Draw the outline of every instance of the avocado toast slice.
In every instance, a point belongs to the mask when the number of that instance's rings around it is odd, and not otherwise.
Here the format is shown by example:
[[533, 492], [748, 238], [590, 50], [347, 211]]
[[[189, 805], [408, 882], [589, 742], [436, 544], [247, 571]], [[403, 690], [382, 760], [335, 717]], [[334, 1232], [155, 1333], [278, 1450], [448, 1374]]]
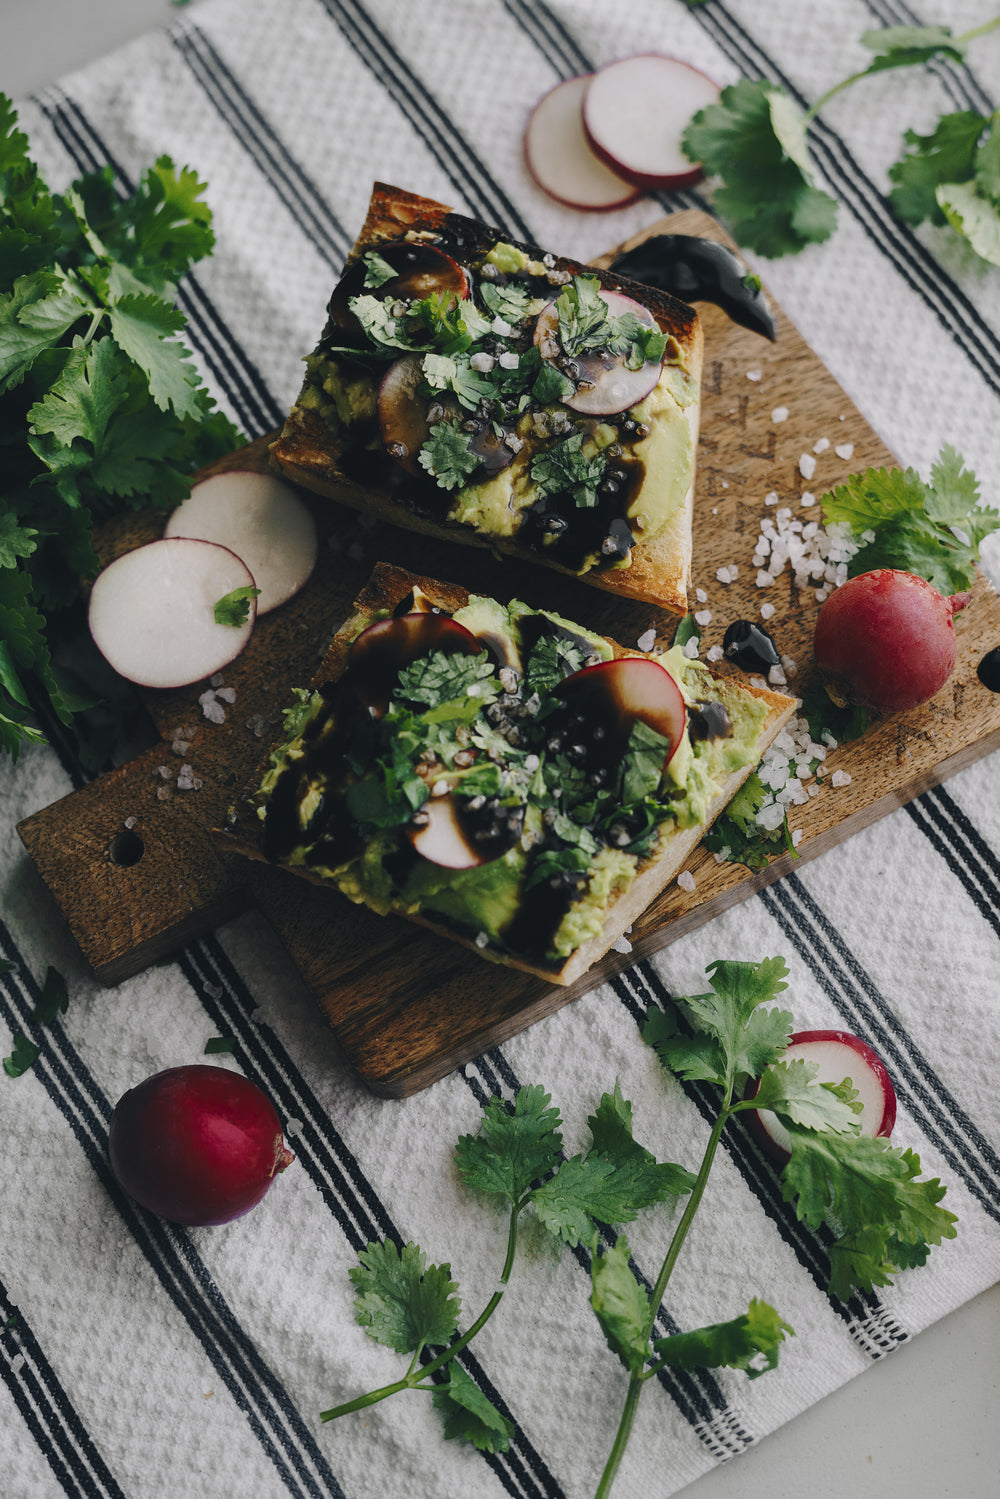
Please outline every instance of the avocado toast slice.
[[686, 612], [703, 333], [695, 310], [666, 294], [519, 242], [428, 199], [376, 182], [365, 223], [330, 301], [326, 326], [306, 365], [304, 385], [271, 452], [276, 465], [295, 482], [406, 528], [553, 567], [603, 589], [682, 614]]
[[793, 712], [795, 700], [713, 674], [677, 647], [661, 655], [625, 651], [613, 641], [549, 611], [472, 595], [465, 590], [380, 563], [333, 642], [311, 687], [296, 690], [281, 735], [219, 836], [245, 856], [270, 861], [383, 913], [396, 912], [483, 954], [560, 984], [571, 984], [614, 944], [671, 880]]

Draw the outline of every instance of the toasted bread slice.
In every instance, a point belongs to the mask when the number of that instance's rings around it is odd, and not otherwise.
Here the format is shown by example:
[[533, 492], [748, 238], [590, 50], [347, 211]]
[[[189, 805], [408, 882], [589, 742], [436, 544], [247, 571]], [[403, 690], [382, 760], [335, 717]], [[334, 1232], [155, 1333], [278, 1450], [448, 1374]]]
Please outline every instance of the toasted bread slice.
[[[717, 678], [678, 649], [661, 658], [640, 655], [553, 614], [470, 596], [466, 589], [379, 564], [329, 649], [313, 685], [286, 717], [285, 734], [239, 803], [223, 839], [246, 857], [267, 859], [382, 912], [395, 911], [498, 962], [513, 965], [561, 986], [572, 983], [606, 952], [673, 878], [792, 714], [795, 700], [727, 678]], [[686, 702], [665, 771], [663, 739], [646, 737], [644, 746], [609, 717], [617, 749], [598, 751], [592, 698], [586, 716], [562, 718], [568, 677], [594, 679], [594, 663], [636, 659], [639, 677], [659, 692], [666, 660]], [[387, 717], [370, 705], [371, 660], [354, 642], [375, 622], [413, 621], [415, 611], [437, 617], [428, 627], [454, 634], [458, 623], [475, 638], [468, 655], [441, 655], [453, 647], [437, 643], [405, 658], [409, 672], [435, 649], [438, 663], [459, 662], [459, 686], [441, 687], [448, 709], [408, 681]], [[477, 864], [421, 843], [414, 825], [460, 805], [465, 849], [487, 840]], [[623, 796], [628, 766], [640, 772], [643, 752], [652, 755], [653, 780]], [[596, 785], [608, 787], [608, 799], [586, 828], [578, 820]], [[385, 795], [389, 784], [406, 798], [394, 814]], [[429, 711], [432, 727], [413, 732], [413, 715]], [[464, 712], [454, 707], [460, 693], [482, 703]], [[385, 656], [374, 670], [383, 691]]]
[[[293, 481], [394, 524], [443, 539], [481, 546], [575, 575], [604, 590], [682, 614], [686, 611], [691, 562], [691, 530], [702, 352], [702, 329], [694, 308], [654, 289], [509, 239], [500, 232], [409, 192], [376, 183], [367, 217], [330, 304], [330, 318], [308, 363], [306, 381], [271, 452], [276, 465]], [[518, 453], [502, 474], [487, 465], [467, 475], [433, 479], [405, 443], [406, 467], [386, 455], [401, 448], [389, 440], [384, 423], [381, 378], [393, 353], [404, 356], [405, 345], [375, 348], [371, 336], [346, 314], [349, 288], [365, 293], [358, 260], [400, 243], [441, 248], [465, 270], [471, 269], [467, 295], [484, 319], [494, 319], [493, 309], [485, 304], [483, 265], [498, 244], [511, 247], [529, 268], [498, 273], [494, 262], [487, 266], [494, 283], [531, 291], [533, 312], [509, 332], [512, 343], [488, 330], [475, 344], [479, 369], [490, 348], [505, 358], [537, 358], [530, 333], [543, 297], [555, 298], [577, 276], [646, 310], [651, 328], [667, 336], [667, 349], [650, 393], [627, 410], [605, 415], [581, 414], [537, 386], [499, 408], [491, 395], [472, 415], [512, 435]], [[542, 498], [530, 464], [537, 455], [562, 446], [569, 435], [583, 438], [583, 451], [592, 461], [592, 487]], [[471, 415], [467, 389], [448, 416], [458, 431]], [[615, 463], [610, 489], [600, 475]]]

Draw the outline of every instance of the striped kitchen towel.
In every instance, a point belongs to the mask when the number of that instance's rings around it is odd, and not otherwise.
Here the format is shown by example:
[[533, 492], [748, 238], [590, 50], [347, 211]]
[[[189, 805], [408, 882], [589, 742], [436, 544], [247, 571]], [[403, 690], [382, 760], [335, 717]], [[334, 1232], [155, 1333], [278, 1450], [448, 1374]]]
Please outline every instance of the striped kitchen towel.
[[[541, 1083], [564, 1113], [566, 1153], [583, 1148], [587, 1116], [617, 1078], [634, 1111], [636, 1133], [659, 1157], [696, 1165], [711, 1124], [704, 1088], [669, 1083], [639, 1033], [648, 1011], [674, 995], [704, 991], [711, 961], [784, 955], [797, 1028], [841, 1028], [868, 1036], [891, 1069], [900, 1103], [896, 1135], [944, 1183], [961, 1232], [894, 1286], [844, 1303], [825, 1295], [830, 1246], [782, 1204], [774, 1171], [746, 1132], [727, 1131], [694, 1236], [678, 1265], [657, 1325], [661, 1335], [734, 1315], [755, 1295], [773, 1302], [796, 1332], [768, 1377], [666, 1370], [645, 1394], [615, 1492], [665, 1496], [743, 1450], [1000, 1277], [1000, 1112], [994, 1062], [1000, 1051], [1000, 762], [989, 758], [410, 1101], [377, 1101], [348, 1074], [318, 1010], [270, 933], [246, 916], [112, 990], [89, 976], [12, 828], [84, 780], [69, 754], [42, 746], [2, 774], [0, 1048], [26, 1030], [49, 964], [67, 976], [71, 1001], [21, 1079], [0, 1078], [4, 1155], [0, 1247], [0, 1488], [5, 1498], [198, 1499], [438, 1499], [442, 1495], [578, 1499], [593, 1492], [618, 1419], [625, 1380], [589, 1309], [589, 1251], [561, 1251], [529, 1230], [508, 1298], [461, 1364], [512, 1422], [513, 1442], [499, 1455], [444, 1440], [431, 1402], [403, 1396], [325, 1427], [319, 1411], [400, 1376], [400, 1360], [356, 1326], [348, 1271], [370, 1239], [414, 1240], [461, 1283], [465, 1326], [495, 1290], [505, 1251], [504, 1222], [458, 1182], [453, 1149], [490, 1097]], [[903, 1], [632, 0], [626, 8], [592, 0], [205, 0], [178, 13], [172, 24], [21, 104], [21, 122], [53, 187], [109, 162], [123, 192], [160, 153], [194, 166], [209, 186], [218, 246], [180, 288], [195, 358], [220, 404], [250, 437], [281, 422], [375, 178], [399, 183], [584, 261], [676, 207], [711, 207], [708, 188], [641, 201], [612, 215], [578, 215], [533, 186], [521, 158], [521, 128], [532, 102], [556, 81], [633, 51], [679, 54], [719, 81], [772, 78], [806, 104], [865, 61], [857, 40], [864, 29], [935, 19], [962, 31], [982, 18], [974, 4], [941, 0], [925, 18]], [[776, 297], [890, 449], [925, 474], [945, 440], [959, 448], [994, 505], [1000, 461], [1000, 278], [943, 232], [906, 229], [889, 212], [887, 170], [908, 127], [927, 134], [943, 111], [997, 107], [1000, 39], [986, 36], [964, 64], [934, 61], [833, 99], [812, 133], [820, 184], [840, 201], [840, 225], [830, 243], [760, 268]], [[158, 1068], [199, 1060], [211, 1036], [233, 1037], [229, 1059], [273, 1097], [298, 1160], [251, 1215], [222, 1229], [179, 1230], [138, 1209], [116, 1186], [106, 1155], [108, 1115], [121, 1093]], [[629, 1227], [633, 1271], [650, 1286], [671, 1225], [658, 1209]]]

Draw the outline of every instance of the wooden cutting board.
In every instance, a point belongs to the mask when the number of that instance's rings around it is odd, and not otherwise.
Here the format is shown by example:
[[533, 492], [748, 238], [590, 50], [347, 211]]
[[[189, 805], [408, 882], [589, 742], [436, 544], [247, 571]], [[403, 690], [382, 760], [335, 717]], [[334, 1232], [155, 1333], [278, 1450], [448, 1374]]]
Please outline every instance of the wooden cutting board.
[[[21, 822], [17, 831], [99, 979], [115, 984], [254, 903], [272, 924], [327, 1016], [348, 1062], [377, 1094], [407, 1097], [796, 867], [787, 855], [757, 874], [716, 860], [702, 848], [689, 863], [695, 890], [671, 886], [634, 926], [631, 954], [612, 953], [576, 985], [564, 989], [492, 963], [398, 918], [382, 918], [280, 870], [236, 859], [212, 837], [275, 734], [290, 686], [307, 684], [376, 560], [390, 561], [497, 597], [555, 609], [632, 645], [651, 625], [667, 645], [676, 621], [557, 575], [383, 527], [372, 529], [353, 511], [308, 496], [324, 537], [316, 573], [298, 598], [259, 621], [247, 650], [221, 676], [236, 700], [221, 701], [225, 722], [209, 722], [199, 699], [209, 685], [142, 695], [161, 740], [137, 758]], [[757, 617], [766, 598], [777, 606], [768, 628], [800, 669], [787, 690], [802, 691], [811, 677], [810, 644], [818, 607], [811, 590], [797, 590], [787, 571], [766, 591], [758, 589], [751, 558], [769, 493], [804, 521], [821, 519], [818, 506], [803, 502], [865, 467], [896, 462], [801, 336], [775, 306], [780, 336], [774, 345], [730, 322], [715, 306], [701, 304], [706, 346], [694, 537], [694, 586], [704, 591], [712, 619], [702, 630], [701, 653], [720, 641], [730, 620]], [[1000, 599], [981, 576], [969, 607], [957, 617], [958, 663], [950, 683], [927, 705], [886, 720], [832, 755], [821, 792], [789, 817], [802, 832], [798, 862], [814, 857], [1000, 745], [1000, 698], [980, 685], [975, 670], [984, 653], [1000, 643]], [[125, 518], [98, 539], [105, 560], [159, 534], [161, 516]], [[677, 232], [724, 238], [710, 217], [689, 211], [664, 219], [598, 263], [656, 233]], [[233, 455], [215, 468], [265, 468], [267, 438]], [[181, 766], [190, 766], [197, 790], [178, 787]], [[850, 783], [836, 788], [828, 782], [834, 768], [848, 772]], [[734, 563], [740, 576], [726, 585], [715, 574]], [[801, 455], [816, 458], [812, 479], [802, 477]]]

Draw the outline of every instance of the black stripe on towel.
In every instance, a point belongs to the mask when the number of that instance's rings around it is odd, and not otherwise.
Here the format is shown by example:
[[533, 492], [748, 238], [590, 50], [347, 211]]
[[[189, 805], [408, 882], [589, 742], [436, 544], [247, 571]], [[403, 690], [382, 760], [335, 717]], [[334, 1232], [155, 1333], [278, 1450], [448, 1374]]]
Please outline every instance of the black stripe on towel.
[[513, 203], [429, 89], [421, 81], [358, 0], [319, 0], [357, 56], [410, 122], [446, 175], [463, 194], [470, 210], [492, 226], [501, 226], [522, 239], [533, 243], [535, 237]]
[[45, 1354], [23, 1310], [13, 1305], [4, 1286], [0, 1286], [0, 1374], [27, 1428], [64, 1492], [80, 1499], [126, 1499], [123, 1492], [94, 1443]]
[[307, 237], [323, 260], [339, 273], [353, 241], [327, 205], [319, 191], [202, 30], [192, 23], [183, 23], [171, 32], [172, 41], [216, 111], [251, 159], [255, 168], [286, 208], [296, 227]]
[[[219, 1032], [234, 1037], [233, 1055], [247, 1075], [260, 1083], [285, 1119], [297, 1119], [303, 1127], [292, 1141], [298, 1160], [317, 1188], [356, 1253], [372, 1239], [386, 1238], [401, 1247], [404, 1240], [331, 1118], [274, 1035], [254, 1021], [256, 1005], [244, 981], [215, 936], [192, 943], [178, 956], [179, 966]], [[516, 1429], [512, 1445], [506, 1454], [482, 1454], [507, 1492], [522, 1499], [562, 1499], [563, 1491], [470, 1347], [458, 1357], [464, 1368]]]
[[107, 1159], [107, 1130], [112, 1108], [58, 1021], [46, 1026], [42, 1036], [30, 1017], [39, 997], [38, 987], [6, 927], [0, 923], [0, 952], [16, 966], [0, 976], [0, 1014], [12, 1030], [36, 1037], [43, 1045], [32, 1073], [66, 1121], [88, 1161], [162, 1287], [183, 1317], [288, 1489], [296, 1499], [344, 1499], [343, 1492], [310, 1427], [297, 1410], [283, 1384], [268, 1367], [234, 1315], [191, 1242], [189, 1234], [142, 1210], [120, 1190]]

